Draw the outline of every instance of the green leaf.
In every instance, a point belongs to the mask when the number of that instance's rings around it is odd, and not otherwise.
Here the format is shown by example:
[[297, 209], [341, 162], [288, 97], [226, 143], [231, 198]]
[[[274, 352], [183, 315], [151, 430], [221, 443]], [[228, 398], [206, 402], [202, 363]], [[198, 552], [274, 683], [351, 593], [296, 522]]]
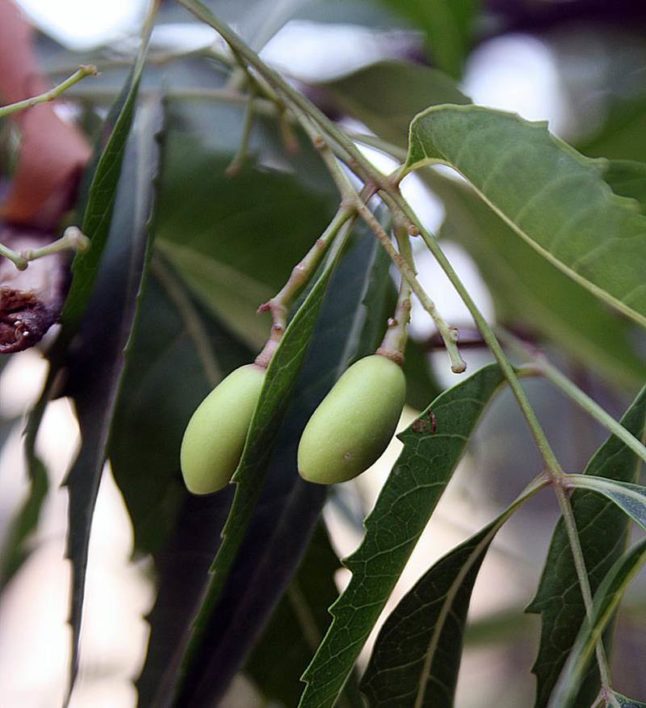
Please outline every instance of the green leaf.
[[584, 157], [548, 132], [545, 123], [529, 123], [515, 115], [475, 106], [440, 106], [421, 113], [411, 124], [410, 144], [406, 168], [410, 170], [432, 163], [443, 163], [454, 167], [471, 183], [479, 194], [510, 226], [542, 255], [572, 278], [637, 322], [646, 325], [646, 285], [642, 274], [646, 271], [646, 217], [640, 214], [634, 201], [619, 197], [613, 193], [603, 179], [603, 163]]
[[[546, 705], [586, 614], [566, 531], [561, 519], [554, 533], [537, 593], [527, 611], [541, 614], [542, 630], [539, 650], [533, 669], [537, 677], [536, 708], [542, 708]], [[592, 592], [596, 591], [604, 576], [623, 551], [628, 533], [628, 521], [624, 514], [610, 501], [591, 491], [576, 489], [571, 498], [571, 504]], [[591, 459], [582, 478], [610, 478], [626, 482], [636, 479], [640, 464], [634, 453], [613, 435], [599, 449]], [[636, 437], [642, 437], [646, 422], [646, 388], [635, 400], [622, 419], [622, 425]], [[599, 686], [599, 677], [595, 671], [586, 682], [582, 704], [593, 701]]]
[[154, 101], [140, 107], [127, 147], [116, 199], [115, 215], [110, 226], [110, 240], [102, 261], [94, 292], [82, 321], [70, 365], [70, 375], [65, 391], [74, 398], [81, 435], [80, 450], [66, 477], [69, 498], [68, 509], [69, 525], [67, 547], [67, 556], [72, 562], [72, 595], [70, 621], [72, 628], [72, 653], [70, 691], [78, 671], [80, 633], [92, 517], [107, 451], [112, 421], [122, 381], [128, 344], [135, 324], [140, 291], [148, 250], [148, 224], [153, 204], [153, 181], [157, 170], [159, 146], [157, 140], [161, 124], [160, 104]]
[[232, 481], [236, 486], [233, 503], [222, 534], [222, 542], [211, 568], [209, 581], [202, 604], [197, 614], [182, 665], [182, 680], [198, 653], [211, 616], [230, 572], [259, 498], [268, 462], [291, 394], [310, 341], [329, 281], [338, 261], [342, 241], [337, 240], [317, 280], [290, 322], [268, 368], [258, 404], [252, 420], [241, 459]]
[[225, 170], [231, 159], [229, 155], [218, 154], [207, 148], [202, 139], [183, 132], [173, 131], [168, 141], [169, 158], [166, 162], [160, 197], [158, 245], [202, 303], [234, 333], [254, 348], [262, 346], [266, 337], [268, 318], [256, 314], [258, 306], [270, 298], [286, 281], [295, 262], [304, 255], [327, 224], [334, 205], [332, 192], [327, 189], [316, 191], [296, 174], [267, 169], [261, 166], [248, 166], [234, 177], [227, 176]]
[[430, 106], [448, 103], [455, 104], [467, 104], [471, 101], [461, 93], [454, 81], [441, 72], [421, 65], [397, 61], [383, 61], [361, 69], [347, 76], [322, 85], [343, 110], [362, 122], [379, 137], [405, 148], [407, 144], [410, 122], [416, 115]]
[[545, 336], [593, 370], [600, 370], [622, 385], [640, 385], [646, 378], [646, 365], [643, 358], [637, 354], [631, 324], [613, 313], [591, 293], [538, 254], [466, 186], [429, 169], [420, 176], [443, 201], [447, 215], [440, 235], [462, 244], [475, 260], [494, 298], [497, 317], [500, 321], [528, 326]]
[[456, 78], [460, 77], [464, 63], [469, 51], [474, 20], [479, 4], [478, 0], [411, 0], [380, 0], [395, 11], [408, 18], [425, 33], [428, 47], [435, 64], [440, 68]]
[[[327, 609], [336, 598], [338, 593], [334, 579], [335, 572], [340, 569], [341, 563], [331, 546], [325, 525], [319, 524], [297, 573], [273, 614], [269, 624], [248, 660], [245, 671], [253, 680], [265, 699], [277, 702], [288, 708], [297, 704], [302, 688], [300, 677], [324, 635], [329, 619]], [[362, 707], [356, 676], [352, 675], [338, 703], [339, 708], [350, 706]]]
[[646, 487], [625, 482], [618, 482], [606, 479], [581, 475], [568, 475], [568, 482], [572, 487], [591, 490], [608, 498], [644, 529], [646, 530]]
[[550, 708], [570, 708], [575, 705], [578, 690], [596, 646], [608, 624], [612, 619], [629, 582], [639, 571], [646, 561], [646, 538], [634, 546], [616, 561], [605, 576], [594, 596], [591, 619], [585, 621], [578, 635], [549, 703]]
[[[361, 234], [346, 251], [332, 278], [301, 370], [296, 381], [288, 410], [282, 423], [267, 465], [258, 502], [217, 603], [205, 626], [197, 655], [184, 682], [184, 689], [176, 700], [178, 705], [210, 705], [218, 702], [237, 671], [297, 567], [319, 516], [327, 491], [326, 486], [307, 484], [299, 477], [296, 463], [298, 443], [307, 421], [323, 398], [351, 361], [374, 351], [383, 335], [385, 321], [381, 314], [381, 306], [390, 282], [378, 276], [388, 258], [372, 234], [362, 224], [357, 227]], [[259, 586], [266, 589], [260, 594], [256, 591]], [[297, 683], [300, 673], [292, 678]]]
[[503, 376], [497, 366], [491, 364], [442, 394], [399, 436], [404, 447], [366, 523], [366, 533], [360, 548], [343, 563], [352, 573], [351, 581], [343, 594], [330, 609], [333, 621], [312, 662], [302, 678], [308, 683], [299, 704], [305, 708], [332, 706], [343, 687], [357, 657], [385, 604], [451, 476], [484, 409], [502, 382]]
[[513, 513], [531, 496], [548, 483], [543, 479], [530, 487], [500, 515], [478, 533], [451, 551], [426, 572], [398, 604], [381, 628], [367, 668], [361, 683], [361, 688], [368, 698], [369, 706], [428, 706], [434, 708], [452, 708], [462, 652], [464, 630], [472, 591], [482, 562], [495, 535]]
[[157, 598], [148, 619], [150, 635], [144, 667], [137, 681], [140, 706], [152, 706], [164, 683], [177, 669], [175, 654], [198, 605], [232, 499], [232, 489], [223, 490], [220, 494], [197, 497], [186, 492], [179, 469], [179, 453], [182, 436], [192, 412], [220, 378], [251, 359], [253, 354], [225, 330], [191, 298], [183, 283], [155, 257], [153, 261], [142, 298], [138, 323], [113, 421], [109, 449], [112, 470], [132, 521], [136, 551], [153, 555], [157, 585]]
[[61, 316], [61, 321], [64, 328], [74, 330], [78, 325], [91, 295], [101, 259], [111, 228], [112, 215], [115, 202], [126, 145], [133, 120], [140, 81], [147, 52], [149, 35], [142, 39], [136, 62], [117, 102], [116, 109], [110, 117], [114, 116], [114, 124], [110, 132], [110, 136], [98, 159], [87, 196], [81, 229], [91, 241], [91, 247], [85, 252], [77, 253], [72, 264], [72, 281]]
[[93, 169], [86, 174], [92, 177], [83, 201], [83, 213], [82, 230], [91, 240], [91, 248], [84, 253], [77, 253], [72, 264], [72, 281], [61, 316], [62, 328], [48, 355], [50, 362], [50, 368], [40, 397], [29, 414], [25, 432], [25, 453], [31, 485], [30, 493], [18, 522], [20, 528], [16, 537], [16, 559], [24, 558], [26, 554], [25, 544], [38, 522], [48, 487], [47, 470], [35, 451], [36, 439], [45, 410], [51, 398], [70, 343], [77, 329], [92, 292], [99, 264], [111, 226], [112, 211], [114, 207], [127, 138], [130, 132], [139, 83], [148, 46], [148, 35], [142, 41], [135, 65], [106, 121], [105, 128], [110, 129], [106, 144], [98, 146]]

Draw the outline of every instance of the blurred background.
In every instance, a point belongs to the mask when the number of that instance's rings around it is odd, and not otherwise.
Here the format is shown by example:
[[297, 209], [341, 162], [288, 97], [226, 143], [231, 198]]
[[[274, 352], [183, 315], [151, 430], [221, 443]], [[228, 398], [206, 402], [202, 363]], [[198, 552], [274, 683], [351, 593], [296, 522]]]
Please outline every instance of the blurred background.
[[[382, 59], [405, 59], [436, 65], [459, 78], [461, 90], [476, 103], [515, 112], [530, 120], [548, 120], [551, 131], [592, 157], [646, 160], [646, 5], [628, 0], [483, 0], [464, 41], [466, 61], [433, 50], [436, 41], [408, 3], [384, 0], [212, 0], [209, 4], [274, 65], [289, 76], [334, 117], [362, 133], [368, 129], [348, 116], [334, 99], [335, 82]], [[69, 573], [64, 554], [66, 527], [66, 492], [58, 488], [79, 444], [78, 428], [70, 403], [62, 398], [49, 407], [37, 446], [48, 465], [52, 483], [30, 556], [0, 598], [0, 705], [10, 708], [43, 708], [61, 704], [69, 655], [68, 600]], [[556, 503], [548, 493], [534, 498], [498, 535], [482, 569], [474, 593], [456, 706], [463, 708], [531, 706], [533, 699], [532, 667], [539, 634], [539, 619], [522, 612], [533, 596], [557, 514]], [[105, 469], [93, 523], [82, 639], [83, 663], [71, 706], [118, 708], [136, 705], [133, 681], [141, 667], [149, 633], [144, 617], [154, 602], [150, 560], [141, 554], [133, 561], [133, 531], [109, 466]], [[492, 406], [409, 564], [392, 601], [400, 597], [431, 563], [494, 517], [540, 469], [540, 461], [511, 397], [505, 393]], [[43, 68], [55, 82], [82, 63], [96, 63], [102, 74], [75, 87], [62, 109], [93, 133], [119, 89], [137, 46], [146, 3], [93, 0], [20, 0], [20, 5], [40, 32], [38, 49]], [[233, 151], [239, 138], [242, 106], [215, 106], [208, 91], [222, 87], [222, 75], [206, 60], [197, 66], [192, 59], [224, 50], [216, 34], [170, 2], [165, 2], [151, 44], [151, 65], [144, 78], [143, 93], [164, 89], [178, 118], [211, 150]], [[22, 418], [39, 393], [46, 369], [39, 351], [32, 349], [0, 362], [0, 537], [4, 534], [27, 489], [21, 449]], [[578, 472], [604, 437], [601, 430], [544, 382], [531, 381], [527, 388], [565, 470]], [[339, 554], [351, 553], [361, 538], [361, 519], [370, 508], [399, 450], [396, 440], [372, 471], [337, 489], [324, 510]], [[646, 696], [643, 659], [646, 654], [646, 576], [632, 583], [618, 621], [613, 662], [617, 688], [628, 695]], [[595, 370], [556, 350], [550, 352], [578, 384], [616, 416], [620, 416], [638, 382], [615, 381], [607, 371]], [[428, 254], [419, 253], [420, 279], [448, 321], [468, 332], [474, 328], [468, 314]], [[458, 241], [446, 241], [446, 252], [489, 318], [501, 318], [500, 304], [481, 276], [482, 268]], [[443, 352], [436, 350], [431, 322], [416, 308], [411, 330], [439, 387], [453, 383]], [[405, 181], [403, 190], [427, 226], [437, 232], [444, 220], [443, 204], [414, 176]], [[223, 706], [262, 706], [251, 681], [240, 675]], [[264, 327], [250, 321], [247, 310], [228, 323], [250, 347], [258, 346]], [[478, 347], [464, 351], [471, 372], [490, 359]], [[244, 294], [254, 307], [266, 297], [266, 283]], [[252, 148], [275, 160], [260, 134], [253, 135]], [[384, 170], [392, 163], [377, 151], [365, 149]], [[403, 414], [402, 428], [416, 415], [412, 406]], [[234, 289], [220, 294], [223, 304], [235, 295]], [[340, 570], [339, 588], [348, 580]]]

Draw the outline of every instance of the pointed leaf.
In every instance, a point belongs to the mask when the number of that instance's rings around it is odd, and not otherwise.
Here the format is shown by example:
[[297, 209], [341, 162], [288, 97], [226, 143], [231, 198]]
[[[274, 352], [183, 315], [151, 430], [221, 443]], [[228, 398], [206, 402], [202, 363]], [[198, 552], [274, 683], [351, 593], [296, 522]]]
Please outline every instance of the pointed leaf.
[[613, 193], [603, 179], [603, 162], [586, 158], [549, 133], [544, 123], [529, 123], [515, 115], [475, 106], [440, 106], [428, 110], [416, 117], [411, 126], [409, 153], [406, 165], [408, 171], [432, 163], [443, 163], [454, 167], [469, 181], [484, 200], [520, 235], [542, 255], [580, 284], [639, 323], [646, 324], [646, 285], [642, 276], [646, 269], [646, 216], [640, 214], [634, 201], [619, 197]]
[[181, 695], [188, 670], [199, 653], [209, 621], [231, 570], [260, 497], [271, 453], [274, 445], [299, 372], [307, 351], [331, 276], [338, 262], [340, 250], [345, 239], [337, 239], [318, 278], [291, 320], [268, 368], [259, 400], [248, 433], [242, 456], [232, 480], [236, 486], [232, 506], [222, 534], [222, 541], [210, 571], [210, 576], [203, 600], [195, 620], [182, 664], [179, 688]]
[[109, 453], [114, 478], [122, 494], [133, 524], [135, 550], [153, 555], [158, 594], [148, 620], [150, 631], [146, 660], [137, 684], [140, 706], [152, 706], [164, 678], [176, 672], [179, 661], [175, 654], [197, 607], [232, 499], [232, 488], [202, 498], [187, 493], [179, 468], [179, 453], [182, 436], [192, 412], [220, 378], [251, 359], [253, 354], [218, 324], [190, 295], [183, 283], [155, 257], [143, 293], [137, 327], [112, 425]]
[[595, 648], [608, 624], [612, 619], [629, 582], [640, 570], [646, 561], [646, 538], [634, 546], [615, 562], [604, 578], [594, 596], [591, 620], [586, 620], [579, 633], [558, 682], [549, 704], [550, 708], [570, 708], [576, 704], [577, 692]]
[[484, 409], [502, 382], [502, 374], [497, 366], [492, 365], [484, 368], [439, 396], [399, 437], [405, 446], [380, 494], [374, 509], [366, 521], [366, 533], [360, 548], [343, 563], [352, 573], [351, 581], [343, 594], [330, 609], [334, 620], [303, 678], [307, 683], [300, 706], [333, 706], [366, 640], [385, 604], [451, 476]]
[[[306, 548], [326, 497], [326, 487], [306, 483], [299, 477], [296, 463], [298, 442], [307, 421], [335, 381], [353, 359], [375, 351], [383, 334], [385, 320], [381, 318], [381, 303], [390, 284], [388, 280], [373, 278], [373, 267], [376, 262], [378, 274], [388, 258], [370, 232], [360, 225], [361, 235], [348, 250], [333, 275], [302, 368], [295, 385], [290, 405], [277, 436], [276, 443], [267, 465], [264, 487], [217, 605], [208, 619], [200, 646], [185, 681], [184, 689], [176, 701], [181, 705], [213, 705], [221, 698], [285, 588]], [[380, 323], [381, 327], [368, 326], [373, 320]], [[259, 587], [266, 589], [258, 594]]]
[[[528, 326], [549, 338], [593, 370], [601, 370], [608, 376], [624, 385], [640, 385], [646, 378], [646, 363], [636, 350], [632, 324], [611, 311], [588, 290], [569, 278], [551, 263], [539, 255], [465, 185], [430, 170], [425, 170], [421, 177], [443, 201], [446, 213], [441, 235], [462, 244], [475, 260], [494, 298], [498, 319], [524, 327]], [[531, 321], [527, 318], [527, 312], [532, 312]]]
[[96, 280], [97, 286], [83, 320], [70, 369], [67, 391], [75, 401], [82, 441], [78, 455], [65, 480], [69, 495], [68, 513], [69, 521], [67, 556], [72, 562], [72, 593], [71, 608], [72, 642], [71, 684], [73, 684], [78, 666], [78, 652], [91, 525], [110, 433], [112, 420], [122, 380], [128, 343], [134, 326], [148, 247], [148, 222], [151, 213], [153, 193], [153, 179], [156, 173], [158, 150], [157, 138], [161, 119], [160, 105], [155, 101], [141, 107], [128, 145], [116, 201], [115, 217], [112, 221], [110, 244], [103, 258], [101, 272]]
[[438, 561], [400, 601], [379, 632], [371, 658], [361, 683], [361, 689], [367, 695], [370, 706], [413, 705], [417, 707], [452, 708], [462, 652], [463, 637], [471, 595], [481, 564], [495, 535], [513, 513], [531, 496], [546, 485], [546, 480], [541, 480], [530, 487], [509, 507], [491, 523]]
[[72, 266], [72, 281], [61, 316], [62, 328], [48, 355], [50, 362], [50, 368], [40, 397], [29, 414], [25, 432], [25, 451], [32, 488], [24, 509], [25, 513], [23, 528], [20, 533], [23, 549], [17, 548], [18, 555], [25, 555], [24, 544], [37, 524], [47, 489], [46, 469], [35, 451], [36, 439], [45, 410], [52, 396], [70, 343], [79, 325], [80, 320], [91, 296], [101, 258], [110, 229], [112, 216], [125, 149], [132, 122], [139, 84], [148, 45], [148, 37], [142, 40], [136, 62], [106, 122], [109, 133], [106, 144], [97, 146], [94, 169], [90, 172], [91, 180], [82, 205], [83, 213], [82, 231], [91, 239], [91, 248], [84, 253], [77, 253]]
[[612, 501], [627, 515], [646, 530], [646, 487], [625, 482], [618, 482], [597, 477], [578, 475], [568, 475], [568, 481], [571, 486], [580, 489], [588, 489], [603, 495]]
[[115, 203], [126, 146], [133, 120], [140, 80], [147, 52], [149, 36], [144, 36], [142, 40], [135, 64], [110, 117], [114, 119], [114, 123], [111, 127], [109, 138], [98, 158], [87, 193], [81, 229], [91, 242], [91, 247], [85, 252], [77, 253], [72, 264], [72, 281], [61, 317], [64, 329], [74, 329], [79, 323], [92, 292], [101, 259], [111, 228], [112, 214]]
[[[527, 611], [541, 614], [542, 629], [539, 651], [533, 669], [537, 677], [536, 708], [545, 707], [586, 613], [564, 524], [560, 519], [554, 533], [537, 593]], [[612, 564], [621, 554], [626, 542], [628, 526], [628, 519], [612, 502], [590, 491], [579, 489], [572, 494], [571, 503], [591, 588], [593, 594]], [[640, 463], [634, 453], [613, 435], [591, 458], [583, 477], [608, 478], [625, 481], [636, 480]], [[638, 439], [643, 433], [646, 422], [646, 388], [636, 399], [622, 419], [622, 425]], [[600, 677], [594, 672], [586, 683], [583, 703], [592, 701], [598, 691]]]

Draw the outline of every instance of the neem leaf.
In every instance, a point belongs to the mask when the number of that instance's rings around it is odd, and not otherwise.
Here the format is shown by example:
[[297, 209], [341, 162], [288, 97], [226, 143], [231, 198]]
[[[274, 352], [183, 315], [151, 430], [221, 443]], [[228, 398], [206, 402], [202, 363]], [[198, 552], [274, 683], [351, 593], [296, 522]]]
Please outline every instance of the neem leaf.
[[[296, 462], [298, 444], [303, 430], [312, 413], [351, 361], [374, 351], [383, 335], [386, 320], [381, 316], [382, 304], [390, 282], [374, 277], [388, 259], [379, 244], [363, 225], [358, 225], [360, 235], [348, 249], [333, 275], [301, 370], [294, 387], [290, 403], [265, 470], [257, 471], [265, 477], [261, 494], [228, 577], [208, 622], [177, 701], [179, 705], [212, 705], [221, 699], [233, 676], [241, 667], [246, 656], [296, 569], [305, 550], [328, 491], [324, 486], [307, 484], [299, 477]], [[381, 327], [366, 326], [374, 319]], [[291, 678], [297, 684], [300, 673]], [[258, 477], [251, 484], [260, 485]]]
[[63, 327], [49, 353], [50, 367], [40, 398], [30, 412], [25, 431], [25, 451], [30, 479], [39, 489], [32, 489], [26, 508], [25, 525], [21, 533], [24, 542], [38, 522], [40, 511], [46, 492], [46, 471], [35, 451], [36, 437], [46, 408], [52, 396], [67, 350], [90, 298], [98, 267], [111, 225], [111, 220], [127, 138], [130, 132], [139, 83], [148, 44], [147, 36], [142, 41], [136, 63], [105, 125], [112, 127], [105, 145], [97, 156], [84, 206], [83, 231], [91, 239], [92, 245], [88, 252], [76, 254], [72, 269], [73, 277], [61, 317]]
[[570, 708], [575, 705], [580, 685], [596, 646], [608, 624], [612, 619], [629, 582], [639, 571], [646, 561], [646, 538], [632, 547], [614, 563], [603, 579], [594, 596], [591, 619], [584, 622], [577, 636], [571, 652], [561, 674], [549, 704], [549, 708]]
[[148, 618], [150, 634], [144, 667], [137, 681], [139, 705], [151, 707], [178, 665], [177, 649], [196, 610], [232, 499], [232, 489], [204, 497], [195, 497], [187, 492], [179, 471], [179, 453], [182, 436], [189, 418], [199, 403], [220, 378], [249, 360], [254, 355], [230, 334], [193, 300], [182, 281], [157, 256], [153, 259], [142, 298], [134, 340], [130, 349], [120, 396], [113, 420], [109, 446], [109, 456], [115, 480], [123, 495], [133, 526], [136, 552], [153, 554], [158, 597]]
[[423, 531], [465, 448], [470, 436], [488, 403], [502, 382], [504, 376], [496, 365], [490, 365], [443, 393], [400, 435], [404, 448], [381, 492], [373, 510], [365, 522], [366, 534], [359, 549], [343, 562], [353, 575], [345, 591], [330, 609], [333, 621], [313, 660], [303, 677], [307, 684], [300, 703], [304, 708], [332, 706], [340, 693], [359, 653], [393, 589], [416, 543]]
[[149, 35], [145, 35], [142, 40], [135, 64], [115, 106], [114, 123], [108, 140], [98, 158], [87, 193], [81, 229], [91, 242], [91, 247], [85, 252], [77, 253], [72, 264], [72, 281], [61, 317], [63, 328], [67, 330], [77, 328], [92, 292], [102, 255], [111, 230], [112, 214], [115, 203], [126, 146], [133, 120], [140, 81], [147, 52]]
[[[536, 708], [542, 708], [546, 705], [586, 614], [566, 531], [561, 519], [554, 533], [537, 593], [527, 611], [541, 614], [542, 629], [539, 650], [533, 669], [537, 677]], [[621, 555], [627, 539], [628, 520], [622, 511], [606, 498], [587, 489], [577, 489], [570, 498], [591, 589], [594, 593], [611, 566]], [[640, 464], [634, 453], [613, 435], [598, 450], [591, 459], [582, 478], [609, 478], [626, 482], [636, 479]], [[622, 425], [636, 437], [641, 437], [646, 421], [646, 388], [635, 400], [622, 419]], [[598, 692], [599, 678], [595, 672], [584, 687], [585, 694], [590, 702]]]
[[646, 487], [640, 485], [581, 475], [568, 475], [568, 483], [575, 488], [591, 490], [608, 498], [646, 531]]
[[[640, 385], [646, 377], [646, 363], [637, 353], [632, 323], [609, 310], [606, 305], [578, 283], [569, 278], [551, 263], [543, 258], [522, 239], [466, 185], [426, 169], [420, 176], [443, 201], [446, 213], [441, 235], [462, 244], [475, 260], [494, 298], [498, 319], [534, 329], [550, 339], [593, 370], [599, 370], [623, 385]], [[526, 317], [531, 311], [531, 321]]]
[[196, 617], [183, 661], [179, 687], [180, 693], [184, 688], [186, 674], [199, 652], [210, 619], [236, 558], [261, 493], [269, 459], [298, 374], [302, 365], [330, 279], [338, 261], [342, 241], [337, 240], [318, 278], [291, 320], [275, 353], [268, 368], [258, 404], [251, 423], [242, 457], [232, 480], [236, 486], [233, 503], [222, 534], [222, 541], [210, 571], [210, 577], [201, 606]]
[[426, 572], [398, 604], [381, 628], [369, 663], [361, 682], [361, 688], [368, 698], [370, 706], [413, 705], [417, 707], [452, 708], [462, 652], [463, 637], [471, 594], [482, 562], [495, 535], [512, 514], [531, 496], [547, 484], [544, 479], [532, 485], [500, 515], [478, 533], [451, 551]]
[[642, 274], [646, 271], [646, 216], [641, 215], [634, 201], [617, 196], [602, 178], [605, 163], [587, 158], [548, 132], [545, 123], [530, 123], [512, 114], [475, 106], [438, 106], [418, 115], [411, 125], [409, 152], [406, 167], [409, 171], [430, 163], [443, 163], [455, 168], [471, 183], [482, 198], [522, 237], [544, 257], [597, 296], [641, 324], [646, 324], [646, 285]]
[[141, 106], [127, 148], [115, 202], [118, 206], [110, 226], [110, 242], [103, 259], [98, 277], [92, 276], [96, 286], [80, 328], [71, 362], [67, 393], [74, 398], [82, 440], [80, 450], [65, 480], [69, 495], [68, 513], [69, 519], [67, 554], [72, 563], [72, 593], [70, 621], [72, 626], [72, 653], [70, 691], [78, 669], [78, 652], [92, 516], [106, 456], [112, 421], [123, 377], [128, 344], [135, 323], [141, 285], [144, 274], [148, 247], [148, 222], [151, 214], [153, 195], [153, 182], [158, 162], [158, 133], [160, 129], [160, 105], [157, 101]]

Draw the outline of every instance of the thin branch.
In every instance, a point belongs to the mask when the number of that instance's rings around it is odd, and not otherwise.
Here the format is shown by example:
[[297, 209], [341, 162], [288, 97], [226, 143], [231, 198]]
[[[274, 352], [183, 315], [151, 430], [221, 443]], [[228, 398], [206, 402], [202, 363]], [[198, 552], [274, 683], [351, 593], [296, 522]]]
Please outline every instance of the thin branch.
[[0, 119], [17, 112], [22, 111], [42, 103], [50, 102], [58, 98], [67, 90], [88, 76], [97, 76], [97, 70], [95, 66], [91, 65], [82, 65], [69, 77], [51, 89], [43, 93], [33, 97], [4, 106], [0, 107]]

